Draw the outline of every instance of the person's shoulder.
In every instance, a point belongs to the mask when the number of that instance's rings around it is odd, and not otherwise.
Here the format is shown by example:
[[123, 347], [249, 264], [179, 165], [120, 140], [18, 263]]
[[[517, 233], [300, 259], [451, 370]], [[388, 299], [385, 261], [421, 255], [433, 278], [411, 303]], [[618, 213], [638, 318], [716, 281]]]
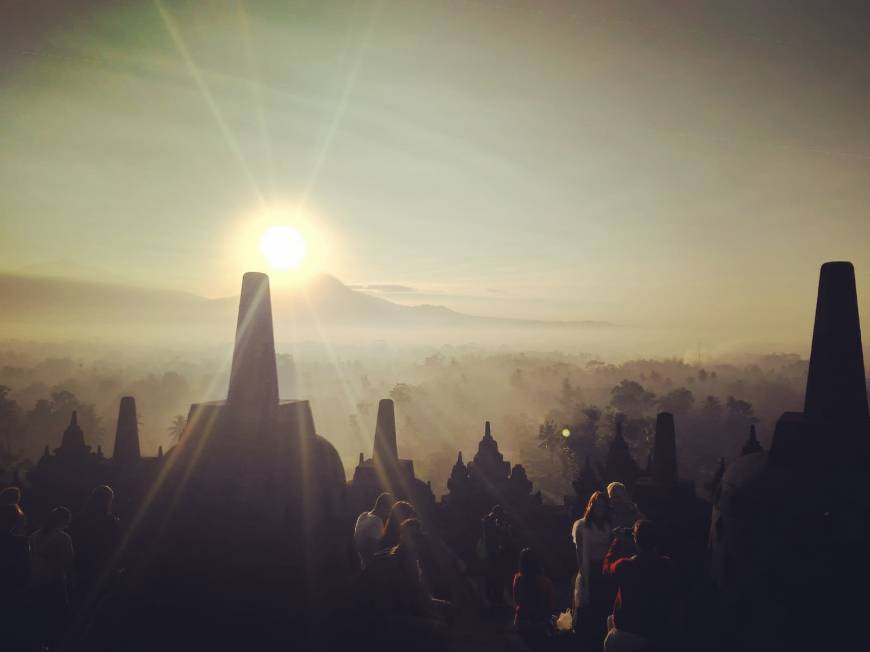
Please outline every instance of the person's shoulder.
[[356, 523], [357, 527], [370, 523], [372, 520], [373, 516], [370, 511], [366, 511], [359, 514], [357, 518]]
[[633, 555], [629, 556], [624, 556], [613, 561], [611, 566], [614, 571], [627, 571], [634, 567], [638, 564], [638, 559], [637, 555]]

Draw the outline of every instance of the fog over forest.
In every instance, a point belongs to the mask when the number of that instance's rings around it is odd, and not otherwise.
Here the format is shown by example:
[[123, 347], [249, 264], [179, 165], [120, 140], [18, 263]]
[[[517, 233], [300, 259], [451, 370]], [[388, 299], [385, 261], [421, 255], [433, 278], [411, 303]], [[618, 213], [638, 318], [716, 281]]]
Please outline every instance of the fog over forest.
[[[278, 371], [282, 398], [310, 399], [318, 431], [336, 445], [348, 475], [352, 475], [360, 451], [370, 457], [378, 399], [390, 396], [396, 402], [400, 455], [414, 459], [418, 477], [430, 480], [437, 495], [444, 492], [448, 475], [460, 449], [467, 460], [475, 453], [487, 419], [506, 459], [525, 465], [533, 482], [549, 500], [560, 501], [587, 455], [601, 463], [618, 414], [624, 415], [624, 432], [641, 467], [649, 454], [656, 412], [666, 410], [675, 413], [682, 476], [695, 480], [702, 494], [721, 456], [735, 458], [746, 438], [750, 422], [756, 424], [762, 445], [769, 443], [774, 423], [784, 410], [800, 410], [808, 362], [797, 354], [746, 355], [732, 358], [689, 360], [673, 358], [619, 360], [582, 352], [475, 345], [416, 346], [382, 341], [365, 345], [328, 347], [310, 342], [291, 345], [278, 341]], [[133, 395], [137, 399], [143, 455], [171, 447], [191, 403], [225, 398], [231, 349], [229, 345], [184, 349], [88, 344], [45, 344], [18, 340], [0, 344], [4, 466], [10, 468], [36, 460], [45, 446], [57, 447], [72, 409], [77, 409], [88, 444], [110, 455], [120, 396]], [[573, 436], [563, 437], [565, 427]]]

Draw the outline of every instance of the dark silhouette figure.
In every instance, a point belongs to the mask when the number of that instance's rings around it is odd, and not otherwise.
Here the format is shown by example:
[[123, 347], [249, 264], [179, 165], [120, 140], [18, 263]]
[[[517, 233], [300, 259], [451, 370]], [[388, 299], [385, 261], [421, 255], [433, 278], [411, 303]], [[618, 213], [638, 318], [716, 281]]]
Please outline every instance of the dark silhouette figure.
[[633, 541], [635, 554], [631, 554], [629, 541], [621, 536], [615, 539], [603, 563], [603, 572], [605, 576], [613, 578], [617, 590], [612, 616], [608, 621], [608, 634], [604, 644], [604, 652], [614, 652], [625, 650], [663, 649], [672, 639], [675, 620], [678, 581], [675, 567], [669, 558], [658, 554], [658, 540], [654, 523], [641, 519], [633, 527]]
[[0, 503], [0, 632], [3, 632], [2, 639], [13, 650], [25, 649], [27, 642], [25, 620], [27, 612], [25, 598], [30, 572], [30, 556], [27, 538], [20, 533], [21, 525], [24, 520], [24, 515], [17, 503]]
[[354, 544], [363, 568], [378, 550], [385, 531], [386, 521], [395, 502], [393, 495], [389, 493], [382, 493], [377, 498], [371, 511], [364, 512], [358, 516], [354, 530]]
[[507, 580], [513, 571], [512, 567], [511, 553], [513, 542], [513, 535], [511, 526], [501, 505], [495, 505], [492, 509], [482, 520], [482, 533], [481, 537], [482, 547], [485, 557], [485, 578], [486, 596], [492, 607], [499, 608], [505, 606], [505, 594], [507, 587]]
[[44, 527], [34, 533], [30, 538], [31, 564], [30, 586], [31, 592], [31, 611], [35, 633], [39, 643], [52, 648], [61, 643], [65, 635], [69, 622], [70, 609], [69, 592], [74, 564], [74, 553], [72, 540], [65, 530], [69, 527], [72, 517], [70, 511], [64, 507], [56, 507], [49, 515]]
[[553, 585], [550, 579], [542, 573], [537, 556], [531, 548], [525, 548], [520, 552], [519, 569], [513, 578], [512, 594], [515, 607], [514, 622], [524, 632], [543, 634], [547, 632], [550, 626], [550, 620], [555, 608], [555, 599]]
[[94, 489], [80, 516], [76, 520], [71, 530], [76, 547], [77, 592], [80, 597], [79, 603], [92, 602], [99, 598], [109, 587], [112, 579], [109, 574], [109, 567], [117, 550], [120, 534], [119, 518], [112, 511], [114, 492], [108, 485], [102, 485]]
[[610, 502], [611, 510], [612, 526], [614, 529], [621, 528], [632, 528], [635, 522], [643, 517], [642, 513], [632, 501], [624, 484], [620, 482], [611, 482], [607, 487], [607, 494]]
[[364, 632], [368, 649], [409, 649], [438, 650], [444, 648], [446, 641], [445, 603], [433, 598], [422, 581], [420, 552], [426, 545], [426, 536], [418, 519], [410, 518], [401, 523], [399, 542], [396, 546], [377, 553], [363, 571], [355, 588], [357, 606], [354, 611], [366, 625]]
[[406, 501], [396, 501], [391, 508], [386, 523], [383, 536], [380, 543], [380, 549], [384, 549], [391, 548], [399, 544], [400, 535], [400, 526], [406, 519], [417, 518], [417, 513], [413, 505]]

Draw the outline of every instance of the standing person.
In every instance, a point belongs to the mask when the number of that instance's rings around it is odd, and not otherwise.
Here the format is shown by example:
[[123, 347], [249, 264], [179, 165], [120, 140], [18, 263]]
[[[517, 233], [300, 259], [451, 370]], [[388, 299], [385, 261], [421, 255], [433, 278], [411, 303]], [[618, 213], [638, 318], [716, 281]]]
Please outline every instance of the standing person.
[[417, 518], [417, 512], [411, 503], [406, 501], [397, 501], [391, 506], [384, 530], [384, 533], [379, 545], [380, 550], [391, 548], [399, 544], [400, 536], [400, 526], [405, 520]]
[[24, 619], [26, 614], [25, 595], [30, 572], [29, 548], [27, 538], [19, 533], [20, 524], [24, 521], [24, 515], [17, 503], [0, 504], [0, 632], [4, 633], [3, 642], [9, 645], [11, 650], [25, 650], [27, 646], [25, 634]]
[[612, 601], [612, 591], [602, 576], [602, 564], [610, 545], [612, 536], [612, 518], [609, 500], [604, 492], [596, 491], [590, 496], [583, 517], [575, 522], [572, 528], [572, 534], [579, 571], [575, 582], [574, 601], [574, 627], [576, 631], [581, 623], [584, 631], [599, 642], [604, 637], [606, 620]]
[[614, 540], [603, 564], [603, 572], [614, 579], [617, 589], [612, 616], [608, 621], [609, 630], [604, 646], [604, 652], [631, 652], [650, 649], [668, 649], [676, 616], [677, 575], [674, 565], [670, 559], [659, 554], [657, 533], [652, 522], [645, 520], [638, 520], [633, 527], [633, 539], [636, 555], [626, 556], [626, 543], [621, 537]]
[[384, 535], [386, 521], [394, 502], [393, 495], [385, 492], [378, 496], [371, 511], [361, 513], [357, 519], [354, 531], [354, 543], [363, 569], [380, 547], [380, 542]]
[[611, 508], [612, 527], [615, 529], [622, 528], [629, 530], [634, 526], [635, 522], [644, 518], [643, 515], [629, 496], [628, 491], [624, 484], [620, 482], [611, 482], [607, 487], [607, 494], [610, 502]]
[[89, 601], [97, 596], [89, 594], [101, 591], [106, 586], [97, 586], [98, 582], [107, 580], [106, 573], [119, 544], [119, 520], [113, 511], [114, 492], [108, 485], [100, 485], [93, 490], [83, 511], [72, 529], [76, 544], [77, 589], [84, 599]]
[[520, 552], [519, 569], [513, 578], [512, 594], [515, 606], [514, 623], [522, 630], [538, 633], [545, 633], [551, 616], [555, 609], [554, 589], [551, 580], [542, 573], [537, 557], [531, 548], [525, 548]]
[[69, 527], [71, 520], [71, 513], [66, 507], [56, 507], [51, 511], [44, 527], [33, 534], [30, 539], [31, 561], [30, 587], [33, 606], [31, 611], [37, 636], [43, 647], [54, 647], [62, 641], [68, 623], [69, 613], [69, 588], [74, 560], [74, 552], [71, 537], [64, 531]]
[[482, 519], [482, 534], [481, 539], [486, 558], [486, 578], [485, 576], [487, 598], [491, 605], [496, 608], [505, 605], [505, 584], [510, 575], [502, 572], [509, 557], [511, 538], [510, 526], [500, 505], [494, 505], [490, 513]]

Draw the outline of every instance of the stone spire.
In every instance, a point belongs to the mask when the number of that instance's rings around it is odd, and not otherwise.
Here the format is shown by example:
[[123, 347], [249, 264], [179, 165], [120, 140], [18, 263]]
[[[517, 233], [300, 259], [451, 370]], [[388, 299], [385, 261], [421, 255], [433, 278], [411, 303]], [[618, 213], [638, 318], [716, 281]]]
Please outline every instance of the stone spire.
[[628, 444], [624, 438], [622, 431], [623, 425], [622, 418], [617, 418], [615, 425], [615, 433], [607, 452], [605, 460], [605, 473], [604, 482], [620, 481], [631, 488], [640, 473], [636, 463], [632, 457]]
[[751, 423], [748, 438], [741, 451], [741, 455], [747, 455], [764, 451], [757, 438], [756, 429], [754, 424]]
[[118, 416], [112, 462], [119, 463], [137, 462], [140, 458], [140, 449], [137, 414], [135, 400], [133, 396], [126, 396], [121, 399]]
[[660, 484], [672, 485], [678, 482], [677, 460], [674, 419], [671, 413], [663, 412], [657, 414], [653, 455], [653, 478]]
[[269, 282], [268, 275], [249, 271], [243, 275], [238, 315], [237, 327], [229, 385], [227, 403], [233, 407], [242, 406], [253, 414], [262, 414], [263, 410], [277, 405], [279, 400], [276, 361]]
[[583, 507], [591, 494], [600, 487], [601, 481], [592, 465], [591, 457], [587, 455], [583, 466], [579, 474], [572, 483], [575, 492]]
[[467, 492], [469, 480], [467, 468], [463, 462], [462, 454], [459, 450], [457, 460], [452, 469], [450, 476], [447, 481], [447, 487], [450, 494], [457, 499], [463, 498]]
[[806, 390], [804, 413], [811, 421], [857, 422], [868, 418], [868, 407], [854, 270], [850, 262], [827, 262], [821, 267], [811, 353]]
[[77, 422], [77, 412], [74, 410], [71, 415], [70, 423], [63, 433], [60, 449], [64, 451], [83, 450], [87, 448], [85, 444], [83, 432]]
[[395, 465], [398, 459], [397, 441], [395, 419], [394, 402], [390, 399], [382, 399], [379, 403], [374, 441], [373, 460], [376, 465]]
[[491, 430], [491, 424], [489, 420], [485, 421], [485, 428], [484, 439], [492, 439]]

